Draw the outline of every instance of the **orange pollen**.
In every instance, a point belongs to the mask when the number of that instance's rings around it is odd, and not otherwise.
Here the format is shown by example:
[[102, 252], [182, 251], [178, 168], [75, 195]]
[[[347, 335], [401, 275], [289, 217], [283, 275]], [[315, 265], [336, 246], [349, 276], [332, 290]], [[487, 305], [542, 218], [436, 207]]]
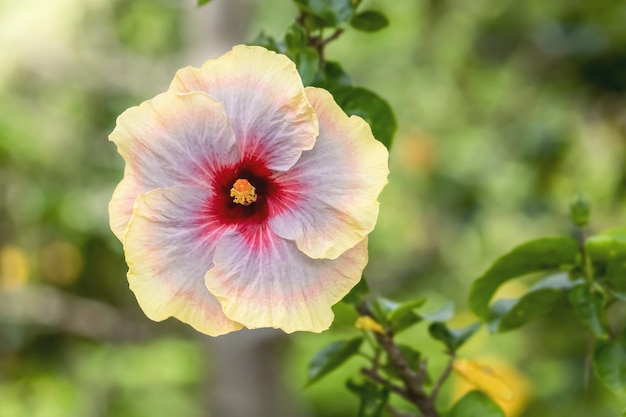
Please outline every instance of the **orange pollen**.
[[242, 205], [247, 206], [255, 202], [257, 198], [256, 191], [255, 187], [251, 185], [249, 181], [245, 179], [237, 179], [234, 183], [230, 191], [230, 196], [233, 197], [233, 202]]

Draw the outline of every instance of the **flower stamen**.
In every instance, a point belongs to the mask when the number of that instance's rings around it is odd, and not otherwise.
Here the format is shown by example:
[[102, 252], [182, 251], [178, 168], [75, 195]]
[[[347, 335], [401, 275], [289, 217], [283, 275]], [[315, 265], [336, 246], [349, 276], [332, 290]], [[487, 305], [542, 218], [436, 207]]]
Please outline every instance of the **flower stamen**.
[[234, 183], [230, 191], [230, 196], [233, 197], [233, 202], [242, 205], [247, 206], [255, 202], [257, 198], [255, 186], [254, 188], [247, 179], [237, 179]]

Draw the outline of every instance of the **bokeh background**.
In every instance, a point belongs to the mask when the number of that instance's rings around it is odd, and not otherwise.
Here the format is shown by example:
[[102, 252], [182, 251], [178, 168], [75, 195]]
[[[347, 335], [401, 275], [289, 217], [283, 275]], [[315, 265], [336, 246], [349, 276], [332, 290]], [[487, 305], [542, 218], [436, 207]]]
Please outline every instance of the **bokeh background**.
[[[357, 400], [342, 385], [362, 364], [358, 359], [320, 383], [305, 389], [306, 364], [319, 347], [357, 332], [353, 325], [356, 316], [346, 306], [338, 305], [336, 324], [326, 333], [285, 335], [275, 330], [245, 331], [213, 340], [174, 320], [153, 324], [141, 312], [127, 286], [121, 245], [108, 229], [107, 204], [124, 166], [107, 136], [121, 111], [165, 90], [176, 69], [219, 56], [237, 43], [251, 42], [261, 30], [279, 38], [297, 13], [290, 0], [217, 0], [198, 10], [193, 0], [0, 0], [0, 417], [266, 417], [356, 416]], [[392, 24], [377, 35], [350, 31], [328, 47], [327, 58], [340, 61], [357, 85], [371, 89], [388, 100], [397, 113], [399, 128], [390, 157], [390, 183], [382, 194], [379, 223], [370, 240], [370, 263], [365, 273], [375, 293], [401, 300], [428, 295], [425, 311], [435, 311], [451, 299], [456, 303], [456, 323], [472, 321], [465, 299], [472, 281], [498, 256], [525, 239], [571, 232], [566, 207], [576, 193], [583, 192], [593, 205], [592, 231], [624, 225], [626, 189], [626, 2], [610, 0], [525, 0], [364, 0], [364, 7], [386, 12]], [[571, 320], [557, 310], [548, 319], [500, 336], [481, 333], [460, 352], [462, 357], [488, 362], [518, 394], [509, 416], [618, 416], [626, 399], [609, 393], [592, 378], [586, 383], [588, 339]], [[434, 375], [444, 366], [441, 347], [427, 339], [425, 328], [417, 327], [401, 337], [428, 354]], [[462, 383], [454, 378], [445, 385], [442, 406], [460, 393]], [[524, 290], [523, 282], [505, 287], [510, 295]]]

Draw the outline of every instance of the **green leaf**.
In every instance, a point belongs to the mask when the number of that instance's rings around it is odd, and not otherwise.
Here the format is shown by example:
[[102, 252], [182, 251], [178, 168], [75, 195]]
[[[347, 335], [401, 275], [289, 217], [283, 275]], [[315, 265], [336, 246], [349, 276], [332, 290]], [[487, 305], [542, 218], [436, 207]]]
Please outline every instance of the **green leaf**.
[[480, 391], [471, 391], [459, 400], [453, 407], [447, 416], [448, 417], [505, 417], [505, 414], [495, 402], [485, 394]]
[[517, 299], [502, 299], [494, 302], [490, 309], [488, 329], [492, 332], [505, 332], [519, 327], [548, 313], [554, 308], [555, 304], [565, 298], [567, 291], [580, 281], [570, 281], [567, 274], [562, 273], [550, 276], [540, 281], [530, 288], [526, 294]]
[[202, 6], [209, 3], [212, 0], [198, 0], [197, 3], [197, 7]]
[[587, 283], [583, 283], [572, 288], [569, 294], [569, 299], [577, 315], [583, 323], [597, 338], [604, 339], [608, 339], [609, 333], [603, 318], [605, 299], [604, 295], [600, 292], [591, 288]]
[[382, 13], [375, 11], [365, 11], [358, 14], [353, 17], [350, 23], [355, 29], [367, 32], [375, 32], [385, 28], [389, 25], [389, 21]]
[[443, 306], [434, 312], [429, 314], [422, 315], [423, 319], [427, 321], [434, 322], [442, 322], [450, 320], [454, 316], [455, 306], [453, 301], [447, 301]]
[[284, 43], [281, 41], [277, 41], [272, 37], [268, 35], [261, 31], [253, 41], [249, 45], [261, 46], [269, 50], [279, 53], [285, 53], [286, 49]]
[[483, 319], [487, 319], [489, 314], [489, 302], [499, 286], [503, 283], [511, 279], [534, 272], [553, 270], [572, 266], [576, 262], [578, 255], [578, 247], [576, 241], [568, 237], [548, 237], [531, 241], [515, 248], [511, 251], [498, 259], [494, 263], [486, 272], [473, 283], [470, 293], [469, 301], [470, 307], [475, 314]]
[[330, 344], [315, 354], [308, 367], [308, 375], [307, 385], [311, 385], [337, 368], [351, 357], [358, 353], [360, 347], [363, 341], [363, 337], [356, 337], [350, 340], [334, 342]]
[[301, 50], [296, 56], [295, 61], [296, 65], [304, 86], [307, 86], [311, 84], [319, 67], [319, 56], [317, 51], [313, 48], [308, 48], [308, 47]]
[[626, 390], [626, 341], [623, 335], [620, 339], [612, 341], [598, 340], [594, 346], [593, 359], [594, 368], [596, 375], [601, 382], [610, 389], [617, 393], [623, 394]]
[[287, 30], [285, 37], [285, 44], [290, 51], [296, 52], [307, 46], [307, 34], [304, 28], [297, 23], [293, 23]]
[[434, 322], [429, 327], [429, 334], [435, 339], [443, 342], [449, 350], [451, 352], [455, 352], [481, 327], [481, 323], [476, 322], [460, 329], [451, 329], [447, 327], [447, 325], [441, 322]]
[[368, 380], [358, 383], [351, 379], [346, 382], [346, 387], [360, 398], [360, 404], [357, 417], [381, 417], [385, 409], [389, 399], [389, 389], [386, 387], [382, 387]]
[[350, 78], [338, 62], [330, 61], [326, 61], [324, 64], [323, 70], [317, 73], [312, 85], [332, 91], [340, 86], [349, 86], [352, 82]]
[[353, 305], [359, 305], [361, 302], [363, 297], [369, 294], [369, 287], [364, 276], [362, 276], [361, 279], [350, 291], [342, 300], [345, 303]]
[[392, 109], [386, 101], [374, 93], [366, 89], [360, 87], [340, 86], [331, 91], [336, 101], [347, 114], [360, 116], [370, 125], [374, 137], [385, 145], [389, 150], [397, 127], [397, 122]]
[[328, 26], [335, 27], [350, 21], [354, 13], [354, 5], [352, 0], [294, 0], [298, 7], [306, 12], [310, 13], [323, 20]]
[[593, 265], [596, 274], [611, 292], [620, 298], [626, 298], [626, 229], [616, 229], [588, 238], [585, 243], [585, 249]]
[[570, 204], [570, 218], [574, 224], [580, 227], [586, 226], [590, 217], [591, 207], [589, 202], [584, 195], [578, 194], [573, 200]]

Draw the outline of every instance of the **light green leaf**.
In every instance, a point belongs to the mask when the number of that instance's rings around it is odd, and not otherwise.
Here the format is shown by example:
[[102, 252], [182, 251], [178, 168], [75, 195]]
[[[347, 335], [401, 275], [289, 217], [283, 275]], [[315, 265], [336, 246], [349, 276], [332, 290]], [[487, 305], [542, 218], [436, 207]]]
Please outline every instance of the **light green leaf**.
[[550, 312], [556, 303], [565, 298], [567, 291], [581, 281], [571, 281], [565, 273], [550, 276], [540, 281], [530, 288], [525, 295], [517, 299], [500, 299], [493, 303], [490, 309], [488, 329], [492, 332], [505, 332], [519, 327]]
[[209, 2], [213, 0], [197, 0], [197, 7], [202, 6], [209, 3]]
[[441, 322], [434, 322], [429, 327], [429, 334], [435, 339], [443, 342], [449, 350], [451, 352], [455, 352], [481, 327], [481, 323], [477, 322], [459, 329], [451, 329], [447, 327], [447, 325]]
[[355, 29], [367, 32], [375, 32], [385, 28], [389, 25], [389, 21], [382, 13], [375, 11], [365, 11], [358, 14], [353, 17], [350, 23]]
[[308, 368], [307, 385], [310, 385], [319, 380], [326, 375], [336, 369], [351, 357], [358, 353], [360, 347], [363, 341], [363, 337], [356, 337], [350, 340], [334, 342], [317, 352], [309, 364]]
[[505, 414], [495, 402], [485, 394], [480, 391], [471, 391], [463, 397], [456, 403], [446, 417], [505, 417]]
[[612, 341], [598, 340], [594, 346], [593, 359], [593, 363], [595, 372], [600, 381], [606, 386], [617, 393], [622, 394], [626, 391], [626, 339], [623, 337], [617, 340]]
[[472, 284], [469, 300], [470, 307], [475, 314], [484, 319], [489, 317], [489, 302], [499, 286], [508, 280], [534, 272], [554, 270], [565, 268], [569, 268], [576, 263], [578, 256], [578, 247], [576, 241], [568, 237], [548, 237], [531, 241], [517, 247], [495, 261], [493, 265], [480, 277]]
[[605, 298], [603, 294], [597, 290], [593, 291], [587, 283], [583, 283], [572, 288], [569, 294], [569, 299], [574, 308], [574, 310], [579, 318], [583, 323], [597, 338], [606, 339], [610, 336], [603, 318]]
[[585, 249], [594, 267], [597, 276], [608, 288], [620, 298], [626, 298], [626, 229], [616, 229], [588, 238], [585, 243]]
[[386, 101], [374, 93], [364, 88], [359, 87], [341, 86], [331, 90], [336, 101], [347, 114], [360, 116], [370, 125], [374, 137], [385, 145], [389, 149], [392, 143], [393, 137], [397, 128], [397, 122], [392, 109]]

